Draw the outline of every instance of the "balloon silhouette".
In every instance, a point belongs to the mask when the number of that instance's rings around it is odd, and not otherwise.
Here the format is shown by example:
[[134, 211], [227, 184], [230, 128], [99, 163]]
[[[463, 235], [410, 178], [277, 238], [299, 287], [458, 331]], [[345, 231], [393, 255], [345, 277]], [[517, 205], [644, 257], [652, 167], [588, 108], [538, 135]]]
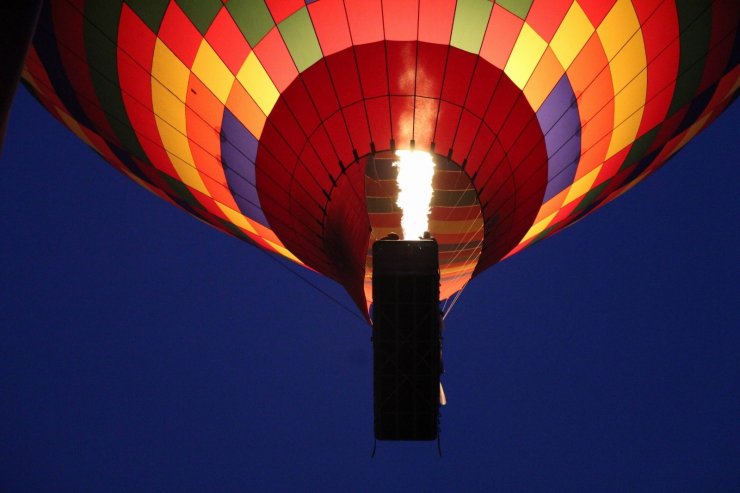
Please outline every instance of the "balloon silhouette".
[[398, 150], [428, 151], [435, 163], [428, 229], [440, 244], [441, 298], [450, 297], [484, 269], [557, 232], [624, 193], [654, 171], [710, 123], [734, 100], [738, 90], [737, 27], [740, 10], [732, 1], [588, 0], [223, 0], [50, 0], [44, 5], [23, 74], [24, 83], [50, 112], [111, 164], [140, 185], [222, 231], [326, 275], [342, 284], [365, 316], [371, 299], [371, 242], [401, 228], [396, 163]]

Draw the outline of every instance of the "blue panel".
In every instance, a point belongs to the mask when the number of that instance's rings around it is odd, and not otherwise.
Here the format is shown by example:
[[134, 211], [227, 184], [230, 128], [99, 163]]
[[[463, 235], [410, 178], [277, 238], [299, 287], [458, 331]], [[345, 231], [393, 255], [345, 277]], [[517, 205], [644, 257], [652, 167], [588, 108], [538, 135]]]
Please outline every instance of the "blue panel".
[[225, 108], [220, 135], [221, 141], [221, 158], [227, 183], [241, 212], [249, 218], [258, 222], [267, 227], [270, 227], [261, 207], [256, 187], [255, 161], [258, 145], [258, 141], [229, 110]]
[[555, 87], [537, 112], [537, 117], [544, 136], [548, 158], [548, 182], [543, 201], [547, 201], [570, 185], [574, 179], [581, 151], [581, 128], [576, 99], [567, 76], [565, 74]]

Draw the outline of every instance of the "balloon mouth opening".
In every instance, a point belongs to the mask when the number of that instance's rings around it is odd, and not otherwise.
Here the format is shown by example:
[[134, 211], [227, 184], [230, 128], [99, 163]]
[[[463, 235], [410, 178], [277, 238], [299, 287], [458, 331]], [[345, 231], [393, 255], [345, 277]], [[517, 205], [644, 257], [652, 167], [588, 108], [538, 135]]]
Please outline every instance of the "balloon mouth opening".
[[[431, 191], [426, 187], [426, 200], [421, 200], [420, 214], [423, 224], [412, 233], [406, 230], [403, 239], [407, 241], [424, 241], [424, 234], [427, 230], [439, 246], [440, 273], [441, 277], [440, 299], [447, 299], [469, 281], [481, 258], [484, 236], [483, 211], [473, 182], [469, 174], [460, 165], [449, 158], [423, 148], [430, 158], [423, 158], [422, 166], [431, 177]], [[397, 149], [388, 149], [369, 154], [361, 161], [365, 174], [365, 192], [366, 208], [371, 228], [368, 243], [365, 266], [365, 295], [367, 300], [372, 300], [372, 243], [395, 233], [402, 240], [402, 217], [409, 212], [401, 209], [398, 176], [406, 167], [404, 162], [399, 162], [408, 149], [415, 150], [412, 145], [404, 148], [399, 153]], [[421, 182], [417, 177], [418, 163], [411, 163], [413, 181]], [[428, 159], [433, 160], [433, 166], [429, 166]]]
[[432, 155], [427, 152], [415, 150], [396, 150], [395, 155], [399, 159], [392, 164], [398, 173], [396, 179], [398, 190], [396, 204], [402, 212], [401, 222], [402, 236], [403, 240], [417, 240], [429, 238], [429, 216], [431, 212], [431, 203], [434, 192], [433, 181], [435, 170], [435, 165]]

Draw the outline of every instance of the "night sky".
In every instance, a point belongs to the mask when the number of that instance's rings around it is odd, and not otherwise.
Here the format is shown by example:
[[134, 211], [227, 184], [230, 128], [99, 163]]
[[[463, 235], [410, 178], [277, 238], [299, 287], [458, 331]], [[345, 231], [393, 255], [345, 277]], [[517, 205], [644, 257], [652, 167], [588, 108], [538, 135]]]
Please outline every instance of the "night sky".
[[[0, 492], [320, 491], [637, 491], [740, 492], [740, 143], [740, 108], [736, 104], [661, 170], [621, 198], [572, 227], [488, 270], [469, 285], [447, 320], [444, 348], [448, 405], [442, 412], [442, 459], [434, 443], [379, 443], [373, 460], [371, 329], [262, 253], [203, 224], [128, 181], [58, 123], [21, 88], [17, 96], [2, 159], [0, 235]], [[350, 307], [351, 303], [340, 287], [305, 270], [300, 273]]]

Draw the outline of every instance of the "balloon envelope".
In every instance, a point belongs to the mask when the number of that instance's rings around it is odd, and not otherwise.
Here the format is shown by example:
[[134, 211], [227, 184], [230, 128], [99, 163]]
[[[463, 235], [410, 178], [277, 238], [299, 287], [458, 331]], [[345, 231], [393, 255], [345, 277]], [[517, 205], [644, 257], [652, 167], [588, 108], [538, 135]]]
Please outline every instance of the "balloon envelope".
[[344, 0], [238, 0], [222, 1], [49, 0], [44, 6], [22, 77], [42, 105], [112, 165], [155, 194], [225, 232], [315, 270], [342, 283], [365, 316], [370, 302], [372, 265], [368, 249], [374, 240], [401, 228], [393, 163], [396, 148], [430, 151], [436, 163], [429, 229], [440, 244], [441, 296], [448, 297], [489, 266], [564, 228], [620, 195], [654, 171], [711, 122], [735, 99], [740, 78], [737, 60], [737, 26], [740, 9], [731, 1], [459, 0]]

